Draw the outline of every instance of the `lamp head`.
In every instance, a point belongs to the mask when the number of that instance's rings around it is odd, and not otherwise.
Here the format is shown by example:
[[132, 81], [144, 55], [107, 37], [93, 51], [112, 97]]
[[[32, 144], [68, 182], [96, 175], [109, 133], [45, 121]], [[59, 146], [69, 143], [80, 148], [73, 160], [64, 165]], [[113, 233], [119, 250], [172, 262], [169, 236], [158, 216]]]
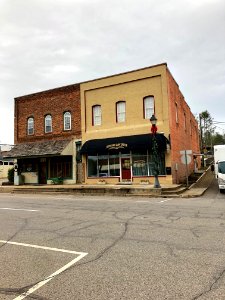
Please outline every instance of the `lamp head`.
[[150, 117], [150, 121], [152, 125], [156, 125], [157, 121], [157, 119], [154, 114], [153, 114], [151, 118]]

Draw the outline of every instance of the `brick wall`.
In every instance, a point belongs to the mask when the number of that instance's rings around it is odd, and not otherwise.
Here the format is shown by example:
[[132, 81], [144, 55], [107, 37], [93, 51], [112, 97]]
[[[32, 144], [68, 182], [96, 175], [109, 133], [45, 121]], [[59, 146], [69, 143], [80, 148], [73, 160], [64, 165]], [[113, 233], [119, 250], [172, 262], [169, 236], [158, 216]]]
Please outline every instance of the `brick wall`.
[[[54, 89], [33, 94], [16, 98], [15, 97], [14, 136], [14, 140], [15, 144], [20, 143], [32, 142], [56, 139], [64, 139], [73, 137], [77, 138], [81, 138], [81, 119], [80, 96], [80, 88], [79, 84], [72, 85]], [[70, 110], [72, 117], [72, 128], [68, 131], [64, 131], [63, 113]], [[51, 114], [52, 118], [52, 133], [45, 133], [44, 123], [44, 119], [47, 114]], [[27, 120], [30, 116], [34, 118], [34, 135], [27, 135]]]
[[[179, 87], [169, 71], [168, 69], [167, 72], [168, 92], [169, 108], [170, 137], [171, 141], [171, 162], [173, 179], [173, 183], [185, 182], [186, 176], [186, 169], [185, 165], [181, 163], [181, 159], [180, 150], [191, 150], [195, 153], [200, 153], [199, 146], [198, 124], [195, 118], [185, 100], [184, 97], [179, 89]], [[189, 173], [193, 172], [194, 168], [194, 161], [192, 158], [192, 161], [188, 168]], [[176, 120], [176, 111], [177, 109], [178, 120]], [[185, 124], [185, 118], [186, 120], [186, 127]]]

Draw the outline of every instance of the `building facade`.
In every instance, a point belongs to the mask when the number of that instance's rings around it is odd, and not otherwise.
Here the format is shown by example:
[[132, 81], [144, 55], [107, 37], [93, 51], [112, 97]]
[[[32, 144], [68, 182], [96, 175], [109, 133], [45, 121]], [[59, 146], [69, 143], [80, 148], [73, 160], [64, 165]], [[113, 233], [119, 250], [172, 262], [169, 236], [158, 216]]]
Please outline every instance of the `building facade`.
[[[84, 176], [86, 184], [105, 183], [110, 183], [114, 184], [122, 182], [139, 183], [153, 183], [154, 167], [152, 145], [152, 139], [150, 119], [153, 114], [158, 118], [158, 129], [157, 138], [160, 182], [167, 184], [184, 182], [186, 177], [186, 167], [181, 161], [180, 151], [192, 149], [192, 153], [199, 153], [198, 127], [196, 121], [166, 64], [162, 64], [146, 68], [85, 82], [80, 84], [81, 106], [82, 140], [82, 153], [85, 172]], [[192, 160], [188, 168], [188, 174], [194, 170], [194, 160], [192, 155]]]
[[10, 151], [12, 149], [12, 145], [2, 144], [0, 144], [0, 179], [6, 179], [8, 177], [8, 173], [9, 169], [10, 169], [14, 167], [14, 163], [13, 159], [3, 157], [7, 155], [8, 151]]
[[[158, 131], [156, 135], [158, 169], [161, 183], [168, 184], [185, 182], [186, 175], [194, 171], [196, 165], [195, 154], [199, 154], [199, 148], [198, 125], [177, 84], [165, 63], [162, 64], [67, 86], [16, 98], [15, 103], [15, 146], [10, 152], [10, 157], [15, 159], [16, 174], [22, 178], [24, 183], [37, 184], [48, 184], [60, 182], [71, 184], [80, 183], [90, 184], [107, 183], [111, 184], [128, 183], [153, 183], [155, 169], [153, 150], [153, 137], [151, 130], [150, 118], [155, 115], [158, 120]], [[181, 152], [185, 150], [192, 150], [191, 161], [187, 168], [181, 161]]]
[[20, 178], [20, 182], [31, 184], [40, 184], [53, 183], [58, 181], [66, 183], [75, 183], [82, 180], [79, 176], [79, 164], [76, 158], [77, 149], [79, 149], [81, 143], [80, 94], [79, 84], [72, 85], [15, 98], [15, 114], [14, 118], [15, 130], [15, 146], [10, 152], [10, 157], [15, 159], [15, 167], [16, 173]]

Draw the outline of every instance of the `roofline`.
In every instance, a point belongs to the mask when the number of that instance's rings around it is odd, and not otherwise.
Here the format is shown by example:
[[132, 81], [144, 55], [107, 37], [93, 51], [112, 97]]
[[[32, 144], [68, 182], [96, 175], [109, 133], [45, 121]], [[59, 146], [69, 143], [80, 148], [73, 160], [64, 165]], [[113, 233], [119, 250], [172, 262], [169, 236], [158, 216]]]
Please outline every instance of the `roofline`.
[[164, 65], [168, 69], [166, 61], [165, 63], [158, 64], [150, 66], [137, 69], [129, 71], [119, 73], [111, 75], [109, 75], [101, 77], [94, 79], [89, 80], [81, 82], [79, 83], [81, 84], [95, 81], [109, 78], [122, 75], [131, 73], [144, 70], [151, 68], [158, 67], [158, 66], [162, 66]]
[[79, 83], [74, 83], [76, 84], [72, 84], [64, 86], [54, 88], [38, 92], [33, 93], [20, 96], [13, 98], [16, 100], [17, 100], [28, 97], [33, 96], [34, 96], [47, 93], [56, 91], [58, 90], [62, 90], [66, 88], [78, 87], [81, 84]]
[[94, 79], [84, 81], [72, 84], [59, 87], [42, 91], [34, 93], [24, 95], [13, 98], [16, 100], [37, 95], [40, 95], [46, 93], [63, 89], [72, 87], [76, 87], [80, 85], [80, 84], [87, 83], [100, 80], [118, 76], [127, 74], [139, 71], [145, 70], [151, 68], [162, 66], [166, 66], [167, 70], [168, 69], [167, 64], [166, 62], [163, 63], [154, 65], [137, 69], [119, 73], [96, 78]]

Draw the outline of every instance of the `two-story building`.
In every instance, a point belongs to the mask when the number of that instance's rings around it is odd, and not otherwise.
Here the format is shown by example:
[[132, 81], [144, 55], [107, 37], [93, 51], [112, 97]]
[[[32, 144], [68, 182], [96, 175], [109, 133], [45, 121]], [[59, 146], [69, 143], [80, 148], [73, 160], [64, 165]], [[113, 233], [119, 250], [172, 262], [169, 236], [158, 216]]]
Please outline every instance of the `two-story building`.
[[42, 184], [51, 183], [60, 179], [65, 183], [71, 184], [81, 181], [80, 164], [76, 157], [81, 144], [81, 133], [80, 90], [79, 84], [76, 84], [15, 98], [14, 134], [15, 146], [10, 152], [9, 156], [15, 159], [15, 166], [24, 183], [33, 184]]
[[[169, 184], [184, 182], [186, 177], [187, 167], [182, 163], [180, 151], [191, 150], [193, 154], [199, 153], [198, 125], [177, 84], [165, 63], [158, 65], [58, 88], [29, 95], [15, 98], [15, 146], [10, 152], [10, 157], [15, 159], [18, 174], [22, 176], [25, 183], [38, 184], [49, 184], [59, 177], [64, 183], [73, 184], [77, 183], [94, 184], [102, 182], [116, 184], [123, 182], [128, 183], [153, 183], [154, 174], [153, 151], [153, 144], [150, 119], [153, 114], [158, 120], [158, 132], [156, 136], [157, 141], [160, 182]], [[188, 174], [194, 170], [194, 155], [188, 169]]]
[[[181, 161], [180, 150], [192, 150], [192, 153], [199, 153], [198, 125], [180, 90], [178, 85], [172, 76], [166, 64], [162, 64], [133, 71], [80, 83], [82, 136], [82, 147], [81, 152], [85, 166], [85, 183], [92, 184], [100, 181], [115, 184], [121, 182], [130, 182], [137, 183], [149, 181], [153, 182], [154, 166], [153, 162], [152, 139], [150, 119], [153, 114], [158, 118], [158, 131], [157, 135], [160, 182], [165, 183], [177, 183], [185, 181], [186, 173], [186, 167]], [[189, 173], [193, 172], [194, 164], [193, 158], [189, 168]]]

